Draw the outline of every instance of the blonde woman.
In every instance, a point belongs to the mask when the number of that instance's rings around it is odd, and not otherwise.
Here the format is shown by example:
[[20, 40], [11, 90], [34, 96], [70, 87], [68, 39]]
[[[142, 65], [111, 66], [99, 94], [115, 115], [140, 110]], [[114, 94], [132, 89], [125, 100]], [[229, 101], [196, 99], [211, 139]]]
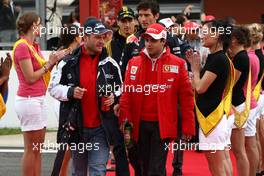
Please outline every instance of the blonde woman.
[[263, 145], [263, 142], [261, 140], [263, 136], [263, 118], [264, 100], [264, 96], [263, 92], [264, 88], [263, 82], [264, 70], [264, 57], [262, 49], [261, 42], [263, 39], [263, 35], [262, 26], [259, 24], [253, 24], [248, 27], [251, 29], [251, 35], [254, 41], [255, 41], [252, 46], [251, 48], [256, 51], [255, 52], [255, 53], [259, 60], [260, 66], [260, 71], [258, 75], [258, 81], [256, 86], [254, 90], [254, 96], [258, 102], [258, 107], [256, 117], [256, 135], [258, 147], [259, 157], [260, 155], [258, 166], [258, 170], [256, 172], [261, 173], [263, 169], [262, 169], [260, 165], [261, 163], [261, 152], [263, 156], [263, 151], [261, 151], [261, 141]]
[[257, 46], [262, 37], [256, 35], [256, 28], [255, 24], [250, 24], [252, 25], [247, 25], [245, 26], [249, 29], [250, 35], [250, 46], [248, 49], [248, 54], [250, 59], [251, 71], [251, 103], [250, 111], [249, 116], [247, 121], [247, 125], [245, 129], [245, 143], [246, 151], [249, 162], [249, 175], [256, 175], [258, 165], [259, 161], [259, 155], [257, 147], [256, 132], [256, 121], [258, 114], [258, 98], [254, 95], [256, 95], [254, 92], [256, 88], [260, 78], [261, 73], [263, 69], [263, 63], [257, 56], [255, 52]]
[[[261, 153], [260, 158], [260, 165], [259, 167], [260, 175], [264, 175], [264, 110], [263, 105], [264, 107], [264, 103], [263, 101], [260, 105], [259, 111], [260, 115], [259, 123], [257, 127], [257, 134], [259, 142], [260, 149]], [[264, 53], [264, 25], [262, 25], [262, 33], [263, 37], [261, 43], [261, 47], [263, 55]], [[264, 82], [262, 79], [262, 92], [260, 96], [260, 100], [262, 96], [262, 100], [263, 99], [264, 91]], [[262, 104], [262, 109], [261, 107]]]

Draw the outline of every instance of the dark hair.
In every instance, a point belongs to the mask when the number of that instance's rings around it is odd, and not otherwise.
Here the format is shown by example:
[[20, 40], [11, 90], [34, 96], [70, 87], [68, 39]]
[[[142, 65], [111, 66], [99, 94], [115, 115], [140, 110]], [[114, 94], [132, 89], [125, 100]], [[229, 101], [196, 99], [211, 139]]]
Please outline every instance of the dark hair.
[[251, 42], [250, 41], [250, 32], [246, 27], [240, 26], [234, 26], [232, 31], [231, 38], [235, 38], [237, 40], [238, 44], [243, 45], [245, 47], [249, 47]]
[[18, 31], [18, 34], [21, 35], [25, 35], [30, 29], [34, 22], [35, 23], [41, 18], [34, 12], [28, 12], [26, 13], [21, 16], [20, 17], [17, 22], [16, 27]]
[[79, 36], [80, 32], [79, 34], [80, 30], [79, 32], [79, 27], [76, 26], [76, 25], [70, 24], [72, 25], [69, 25], [65, 27], [64, 28], [62, 32], [61, 32], [59, 44], [59, 48], [61, 48], [65, 49], [69, 47], [71, 43], [75, 40], [75, 38]]
[[183, 26], [186, 21], [189, 20], [187, 18], [184, 14], [180, 14], [176, 16], [176, 23], [182, 26]]
[[[217, 32], [222, 31], [223, 28], [225, 30], [221, 33], [219, 33], [219, 39], [218, 39], [223, 45], [223, 50], [226, 52], [229, 46], [231, 41], [231, 37], [232, 29], [233, 27], [228, 23], [221, 20], [214, 20], [207, 22], [203, 25], [207, 25], [210, 28], [214, 28], [215, 31], [212, 30], [212, 32]], [[228, 33], [226, 30], [228, 29], [230, 29]]]
[[69, 23], [73, 23], [75, 21], [72, 19], [76, 19], [79, 23], [80, 20], [79, 7], [78, 5], [74, 10], [74, 11], [71, 12], [69, 16], [69, 21], [68, 19]]
[[145, 10], [150, 9], [152, 13], [154, 16], [160, 12], [160, 8], [158, 3], [156, 1], [150, 0], [146, 1], [148, 0], [143, 0], [145, 1], [142, 1], [138, 4], [137, 9], [138, 13], [140, 10]]
[[77, 6], [76, 7], [74, 10], [75, 15], [77, 20], [80, 21], [80, 14], [79, 5]]
[[85, 21], [87, 22], [91, 20], [97, 20], [97, 17], [93, 16], [88, 16], [90, 17], [87, 17]]
[[229, 16], [225, 17], [224, 21], [233, 26], [235, 26], [237, 22], [236, 22], [235, 18], [231, 17], [232, 16]]
[[68, 19], [69, 23], [70, 24], [76, 22], [74, 20], [75, 18], [78, 22], [78, 20], [74, 11], [72, 11], [69, 16], [69, 21]]

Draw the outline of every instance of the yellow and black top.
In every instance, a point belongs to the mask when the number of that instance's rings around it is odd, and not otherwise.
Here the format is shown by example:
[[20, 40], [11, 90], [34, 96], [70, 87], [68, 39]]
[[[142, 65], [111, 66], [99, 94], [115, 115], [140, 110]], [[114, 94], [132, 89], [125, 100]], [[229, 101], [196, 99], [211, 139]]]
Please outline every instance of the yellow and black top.
[[200, 77], [203, 77], [204, 73], [208, 71], [212, 72], [217, 75], [216, 79], [213, 82], [208, 88], [206, 92], [202, 94], [196, 94], [195, 103], [196, 101], [196, 111], [198, 119], [199, 124], [205, 136], [208, 136], [215, 128], [221, 120], [225, 112], [228, 116], [229, 115], [231, 108], [232, 90], [234, 82], [234, 69], [230, 59], [226, 55], [222, 50], [212, 54], [209, 54], [205, 65], [201, 71]]

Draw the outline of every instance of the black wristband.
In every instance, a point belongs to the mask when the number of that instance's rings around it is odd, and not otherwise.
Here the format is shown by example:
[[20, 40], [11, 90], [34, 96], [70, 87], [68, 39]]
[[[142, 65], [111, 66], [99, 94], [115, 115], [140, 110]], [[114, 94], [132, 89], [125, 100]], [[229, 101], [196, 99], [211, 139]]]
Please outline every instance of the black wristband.
[[73, 99], [74, 91], [75, 87], [70, 87], [67, 93], [67, 98], [69, 99]]

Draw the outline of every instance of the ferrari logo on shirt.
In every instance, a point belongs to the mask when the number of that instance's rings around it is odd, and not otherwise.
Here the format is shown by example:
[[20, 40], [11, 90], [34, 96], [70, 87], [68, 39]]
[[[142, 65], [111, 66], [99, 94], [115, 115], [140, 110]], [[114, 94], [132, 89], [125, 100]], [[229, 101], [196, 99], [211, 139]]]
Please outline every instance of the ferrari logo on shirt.
[[132, 66], [131, 68], [131, 72], [129, 73], [133, 74], [136, 74], [137, 72], [138, 67], [136, 66]]
[[163, 65], [163, 72], [169, 72], [170, 70], [170, 65]]
[[178, 70], [178, 66], [176, 65], [163, 65], [163, 72], [166, 73], [170, 72], [171, 73], [178, 73], [179, 71]]

